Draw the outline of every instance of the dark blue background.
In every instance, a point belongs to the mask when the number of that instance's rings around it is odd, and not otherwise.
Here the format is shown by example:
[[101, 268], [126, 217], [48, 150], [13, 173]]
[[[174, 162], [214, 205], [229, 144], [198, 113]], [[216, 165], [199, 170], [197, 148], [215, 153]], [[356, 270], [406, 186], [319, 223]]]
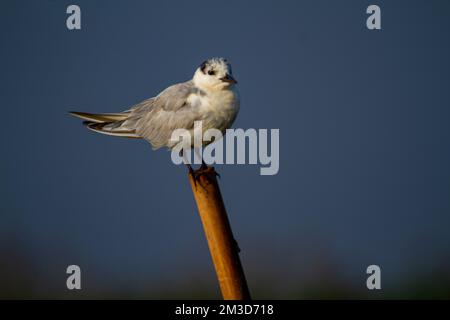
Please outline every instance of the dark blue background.
[[[257, 165], [219, 165], [221, 187], [251, 289], [255, 298], [341, 297], [448, 297], [450, 293], [450, 197], [450, 90], [450, 2], [444, 1], [47, 1], [2, 1], [0, 7], [0, 71], [1, 114], [0, 137], [0, 297], [80, 297], [209, 298], [220, 297], [211, 260], [184, 167], [172, 165], [168, 151], [153, 152], [147, 142], [106, 137], [88, 132], [66, 111], [115, 112], [156, 94], [169, 85], [189, 79], [201, 61], [213, 56], [225, 56], [232, 64], [243, 102], [234, 128], [280, 128], [280, 170], [277, 176], [260, 176]], [[380, 264], [382, 271], [382, 292], [369, 292], [365, 286], [367, 265]], [[82, 268], [82, 292], [67, 292], [65, 268], [74, 263]], [[371, 31], [366, 28], [366, 6], [377, 3], [382, 9], [382, 31]], [[67, 5], [78, 4], [82, 12], [82, 31], [66, 30]]]

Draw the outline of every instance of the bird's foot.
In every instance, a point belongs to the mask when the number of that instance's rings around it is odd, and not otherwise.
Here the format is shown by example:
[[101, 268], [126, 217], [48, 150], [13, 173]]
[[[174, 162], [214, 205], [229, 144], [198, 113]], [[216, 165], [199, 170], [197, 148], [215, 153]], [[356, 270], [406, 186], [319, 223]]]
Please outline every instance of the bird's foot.
[[213, 179], [220, 176], [211, 165], [211, 168], [204, 163], [196, 170], [194, 170], [190, 165], [189, 168], [189, 173], [192, 177], [195, 186], [197, 186], [197, 181], [201, 186], [200, 179], [202, 176], [206, 178], [206, 182], [207, 181], [212, 184]]

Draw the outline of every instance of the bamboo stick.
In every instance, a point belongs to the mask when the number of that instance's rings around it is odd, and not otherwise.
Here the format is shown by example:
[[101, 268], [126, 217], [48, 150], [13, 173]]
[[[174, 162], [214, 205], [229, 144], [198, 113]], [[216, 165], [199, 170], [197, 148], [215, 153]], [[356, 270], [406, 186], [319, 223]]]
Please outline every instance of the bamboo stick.
[[203, 226], [222, 294], [224, 300], [250, 300], [250, 295], [239, 256], [239, 249], [233, 236], [231, 228], [220, 191], [216, 176], [217, 175], [213, 167], [209, 167], [200, 169], [188, 175]]

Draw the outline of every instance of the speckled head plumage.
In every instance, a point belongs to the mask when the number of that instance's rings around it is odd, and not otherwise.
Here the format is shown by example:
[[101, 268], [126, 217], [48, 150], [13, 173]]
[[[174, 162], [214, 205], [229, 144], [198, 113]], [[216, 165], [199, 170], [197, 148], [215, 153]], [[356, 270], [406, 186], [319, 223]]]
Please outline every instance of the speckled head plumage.
[[217, 57], [206, 60], [202, 63], [197, 70], [194, 76], [194, 83], [200, 87], [220, 89], [221, 88], [227, 88], [237, 83], [237, 81], [233, 78], [231, 66], [226, 59]]

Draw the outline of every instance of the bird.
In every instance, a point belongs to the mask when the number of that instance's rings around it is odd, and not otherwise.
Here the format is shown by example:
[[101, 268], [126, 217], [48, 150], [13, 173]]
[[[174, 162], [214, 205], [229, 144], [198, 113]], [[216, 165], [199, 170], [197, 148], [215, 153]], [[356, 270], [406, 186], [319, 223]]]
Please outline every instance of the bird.
[[[119, 113], [92, 113], [71, 111], [70, 114], [84, 120], [83, 124], [89, 129], [97, 133], [119, 137], [143, 139], [149, 142], [154, 150], [165, 147], [171, 150], [178, 144], [171, 139], [172, 132], [177, 129], [186, 129], [192, 134], [194, 127], [194, 122], [201, 121], [203, 130], [218, 129], [224, 134], [232, 125], [235, 120], [240, 108], [240, 98], [236, 86], [237, 82], [233, 76], [231, 65], [225, 58], [215, 57], [204, 61], [195, 71], [192, 79], [185, 82], [175, 84], [168, 87], [155, 96], [138, 103]], [[191, 166], [187, 164], [190, 172], [194, 171]], [[203, 141], [205, 146], [212, 141]], [[207, 165], [203, 161], [202, 168]]]

